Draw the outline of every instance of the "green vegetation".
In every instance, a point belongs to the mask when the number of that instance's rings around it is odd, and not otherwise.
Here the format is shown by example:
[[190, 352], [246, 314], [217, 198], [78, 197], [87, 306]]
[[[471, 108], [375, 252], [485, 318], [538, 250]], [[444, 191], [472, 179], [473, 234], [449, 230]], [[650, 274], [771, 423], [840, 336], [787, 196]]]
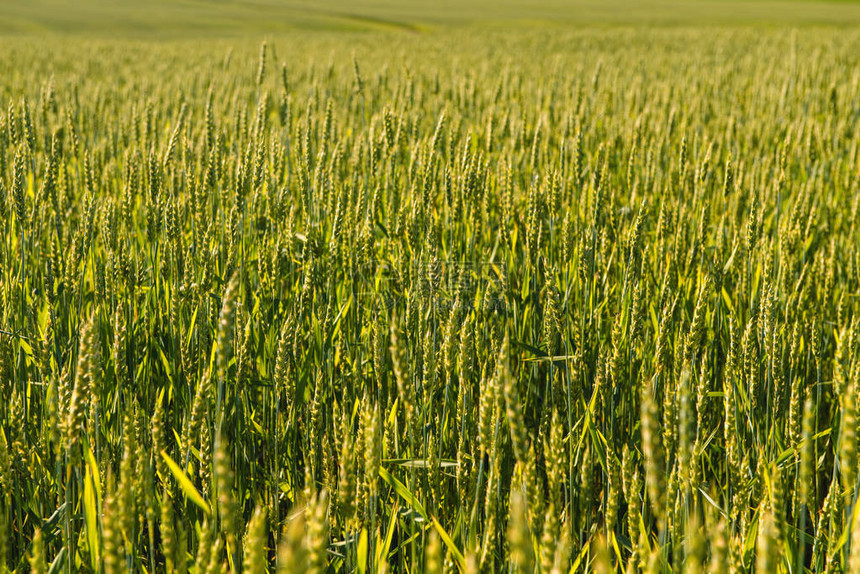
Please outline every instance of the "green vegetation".
[[[654, 16], [672, 27], [537, 25], [546, 0], [531, 25], [504, 23], [526, 12], [504, 3], [493, 18], [471, 23], [470, 9], [440, 15], [414, 4], [364, 3], [341, 32], [325, 16], [266, 42], [220, 26], [232, 9], [249, 15], [255, 5], [224, 2], [187, 39], [111, 40], [138, 25], [170, 36], [182, 29], [194, 3], [172, 3], [157, 14], [84, 2], [78, 17], [103, 9], [86, 34], [28, 35], [65, 19], [41, 0], [40, 9], [19, 5], [3, 25], [21, 36], [0, 44], [0, 344], [0, 572], [622, 572], [860, 572], [858, 425], [860, 349], [860, 31], [852, 26], [698, 26], [686, 6]], [[854, 4], [821, 4], [821, 19], [851, 24]], [[271, 9], [309, 14], [305, 3]], [[795, 15], [814, 5], [797, 1]]]
[[687, 25], [788, 24], [806, 26], [813, 24], [860, 25], [860, 3], [855, 0], [635, 0], [435, 0], [431, 2], [416, 0], [29, 0], [0, 0], [0, 34], [22, 35], [52, 33], [92, 36], [181, 39], [191, 37], [240, 37], [249, 35], [293, 33], [302, 30], [375, 31], [388, 29], [416, 32], [424, 32], [452, 27], [513, 25], [517, 26], [622, 25], [658, 24], [663, 25]]

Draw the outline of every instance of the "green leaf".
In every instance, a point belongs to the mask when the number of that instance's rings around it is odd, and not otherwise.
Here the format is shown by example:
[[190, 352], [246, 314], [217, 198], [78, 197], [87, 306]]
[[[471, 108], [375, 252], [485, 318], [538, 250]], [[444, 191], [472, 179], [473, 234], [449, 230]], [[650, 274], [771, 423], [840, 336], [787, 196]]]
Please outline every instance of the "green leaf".
[[571, 566], [571, 569], [569, 570], [570, 574], [573, 574], [578, 571], [581, 563], [586, 557], [592, 541], [592, 538], [589, 538], [583, 546], [578, 555]]
[[[409, 468], [429, 468], [429, 461], [426, 459], [399, 459], [388, 461], [389, 462], [393, 462], [402, 467]], [[458, 466], [457, 461], [441, 460], [437, 461], [439, 468], [454, 468]]]
[[753, 521], [749, 525], [743, 547], [743, 555], [746, 556], [752, 553], [752, 552], [755, 547], [758, 531], [759, 521], [760, 515], [758, 508], [754, 515]]
[[363, 528], [359, 536], [359, 540], [357, 546], [357, 568], [358, 574], [366, 574], [368, 547], [368, 535], [367, 530]]
[[390, 485], [401, 498], [426, 521], [428, 516], [422, 504], [407, 487], [388, 472], [384, 467], [380, 467], [379, 472], [381, 478]]
[[191, 481], [179, 466], [162, 450], [161, 455], [166, 462], [171, 472], [176, 479], [180, 487], [188, 499], [200, 508], [207, 514], [211, 514], [211, 510], [209, 504], [204, 500], [202, 496], [197, 490]]
[[83, 503], [86, 526], [86, 537], [89, 550], [90, 564], [94, 572], [98, 571], [99, 559], [98, 511], [96, 494], [93, 477], [91, 470], [88, 468], [84, 482]]
[[67, 553], [67, 549], [64, 545], [57, 554], [53, 561], [51, 563], [47, 574], [57, 574], [62, 572]]
[[734, 306], [730, 296], [724, 286], [721, 291], [721, 295], [727, 307], [731, 313], [734, 313]]
[[21, 349], [30, 357], [33, 357], [33, 349], [30, 345], [25, 339], [21, 338], [20, 337], [19, 341]]
[[172, 385], [173, 379], [173, 375], [170, 362], [166, 356], [163, 349], [158, 345], [157, 351], [166, 375], [168, 380]]
[[432, 522], [440, 537], [451, 553], [459, 568], [460, 572], [465, 572], [465, 558], [446, 531], [443, 528], [436, 518], [432, 518]]
[[423, 506], [411, 491], [402, 483], [388, 472], [384, 467], [380, 467], [380, 477], [389, 484], [402, 499], [426, 521], [432, 521], [433, 525], [448, 548], [461, 571], [465, 571], [465, 559], [463, 555], [457, 547], [449, 535], [435, 518], [430, 518]]
[[87, 445], [85, 452], [88, 467], [93, 483], [95, 489], [96, 501], [100, 502], [102, 498], [102, 492], [100, 482], [100, 475], [99, 468], [91, 448]]
[[376, 544], [375, 566], [379, 569], [383, 561], [387, 556], [389, 552], [393, 538], [394, 530], [397, 524], [397, 518], [399, 510], [399, 503], [395, 501], [390, 517], [388, 528], [384, 539], [381, 544]]
[[511, 343], [512, 345], [520, 347], [530, 352], [538, 357], [548, 357], [546, 352], [538, 348], [521, 341], [516, 340], [512, 340]]

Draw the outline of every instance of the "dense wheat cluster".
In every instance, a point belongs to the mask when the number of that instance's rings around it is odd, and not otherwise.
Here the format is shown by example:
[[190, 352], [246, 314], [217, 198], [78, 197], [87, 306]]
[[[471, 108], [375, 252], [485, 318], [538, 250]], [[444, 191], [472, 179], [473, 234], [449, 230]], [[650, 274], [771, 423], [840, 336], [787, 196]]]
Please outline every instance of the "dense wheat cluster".
[[860, 571], [858, 412], [860, 374], [860, 33], [835, 29], [505, 31], [296, 35], [264, 42], [137, 43], [73, 40], [9, 41], [0, 46], [0, 294], [0, 572], [541, 572], [747, 572]]

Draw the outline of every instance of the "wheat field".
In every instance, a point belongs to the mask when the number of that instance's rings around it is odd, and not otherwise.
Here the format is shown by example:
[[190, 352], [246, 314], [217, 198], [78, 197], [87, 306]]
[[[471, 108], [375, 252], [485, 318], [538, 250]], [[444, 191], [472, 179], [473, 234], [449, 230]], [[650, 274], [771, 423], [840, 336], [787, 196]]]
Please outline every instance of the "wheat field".
[[394, 25], [372, 12], [357, 21], [373, 29], [302, 28], [286, 35], [149, 39], [70, 34], [10, 35], [0, 45], [0, 422], [0, 572], [276, 573], [860, 572], [858, 421], [860, 367], [860, 26], [772, 24], [590, 25]]

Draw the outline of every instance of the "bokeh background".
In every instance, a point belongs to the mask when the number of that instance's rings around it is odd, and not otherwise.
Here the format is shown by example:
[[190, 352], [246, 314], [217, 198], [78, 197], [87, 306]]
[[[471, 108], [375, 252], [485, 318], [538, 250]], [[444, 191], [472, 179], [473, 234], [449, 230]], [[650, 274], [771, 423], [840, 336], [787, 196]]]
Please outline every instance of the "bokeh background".
[[0, 35], [80, 34], [105, 36], [165, 38], [188, 36], [233, 37], [257, 33], [289, 32], [299, 29], [355, 31], [388, 29], [414, 33], [430, 32], [442, 27], [523, 25], [533, 27], [583, 25], [665, 26], [714, 25], [769, 25], [788, 24], [802, 26], [821, 24], [854, 25], [860, 22], [860, 2], [853, 0], [827, 1], [799, 0], [438, 0], [430, 2], [415, 0], [320, 0], [76, 0], [0, 0]]

